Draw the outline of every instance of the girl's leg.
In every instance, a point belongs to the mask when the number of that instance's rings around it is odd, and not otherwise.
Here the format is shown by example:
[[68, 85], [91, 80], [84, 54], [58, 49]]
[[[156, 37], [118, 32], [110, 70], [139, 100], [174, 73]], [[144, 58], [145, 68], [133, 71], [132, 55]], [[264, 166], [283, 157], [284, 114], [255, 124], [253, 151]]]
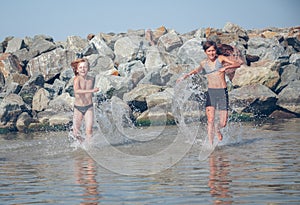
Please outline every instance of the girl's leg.
[[94, 116], [94, 108], [92, 107], [89, 109], [88, 110], [85, 115], [85, 119], [86, 135], [87, 139], [90, 140], [93, 134], [93, 130]]
[[209, 107], [206, 107], [207, 124], [207, 130], [209, 141], [212, 145], [213, 144], [214, 134], [215, 134], [214, 125], [215, 109], [215, 108], [211, 106], [207, 106]]
[[221, 141], [223, 138], [222, 134], [220, 130], [220, 129], [224, 128], [227, 124], [228, 115], [228, 111], [226, 110], [222, 110], [218, 111], [219, 113], [219, 119], [217, 124], [216, 122], [216, 126], [215, 129], [218, 136], [218, 139]]
[[80, 112], [76, 109], [74, 109], [73, 120], [73, 136], [77, 138], [78, 140], [82, 140], [82, 137], [80, 135], [80, 130], [83, 118], [83, 116], [81, 112]]

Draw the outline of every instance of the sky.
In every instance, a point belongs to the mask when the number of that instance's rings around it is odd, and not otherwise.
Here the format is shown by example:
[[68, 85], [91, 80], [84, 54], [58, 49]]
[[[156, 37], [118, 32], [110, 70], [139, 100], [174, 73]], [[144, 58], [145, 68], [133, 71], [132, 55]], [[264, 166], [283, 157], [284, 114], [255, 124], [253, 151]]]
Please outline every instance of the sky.
[[231, 22], [245, 29], [262, 29], [271, 27], [284, 28], [300, 26], [300, 0], [294, 0], [219, 0], [151, 0], [147, 1], [143, 0], [37, 0], [2, 0], [0, 4], [1, 5], [0, 18], [0, 43], [8, 36], [23, 38], [26, 36], [31, 37], [40, 34], [49, 35], [56, 41], [66, 41], [68, 36], [79, 36], [85, 39], [89, 33], [97, 34], [102, 32], [105, 33], [123, 33], [129, 30], [148, 29], [155, 29], [163, 25], [168, 29], [173, 29], [181, 34], [202, 28], [212, 27], [222, 29], [227, 22]]

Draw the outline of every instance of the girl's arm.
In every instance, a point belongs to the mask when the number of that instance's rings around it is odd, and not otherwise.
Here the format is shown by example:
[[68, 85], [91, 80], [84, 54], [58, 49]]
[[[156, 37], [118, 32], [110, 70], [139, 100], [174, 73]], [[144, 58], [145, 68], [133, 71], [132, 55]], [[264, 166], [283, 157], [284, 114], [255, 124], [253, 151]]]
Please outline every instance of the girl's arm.
[[186, 74], [177, 80], [177, 82], [181, 81], [181, 80], [185, 79], [190, 76], [196, 74], [200, 72], [203, 68], [200, 62], [200, 65], [195, 69]]
[[235, 61], [231, 60], [228, 58], [222, 55], [219, 56], [221, 62], [224, 63], [226, 63], [226, 66], [225, 66], [218, 71], [225, 72], [226, 69], [237, 68], [239, 68], [242, 64], [242, 63]]

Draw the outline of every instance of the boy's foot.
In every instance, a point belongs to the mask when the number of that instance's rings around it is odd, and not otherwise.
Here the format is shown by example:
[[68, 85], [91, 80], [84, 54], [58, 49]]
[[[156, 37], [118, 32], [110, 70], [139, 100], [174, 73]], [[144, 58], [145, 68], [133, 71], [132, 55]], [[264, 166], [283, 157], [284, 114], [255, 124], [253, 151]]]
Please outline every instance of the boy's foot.
[[208, 141], [210, 146], [214, 145], [213, 144], [213, 139], [209, 138]]
[[84, 138], [80, 136], [76, 136], [76, 138], [81, 144], [84, 140]]
[[223, 137], [221, 133], [219, 132], [217, 133], [219, 141], [222, 141]]

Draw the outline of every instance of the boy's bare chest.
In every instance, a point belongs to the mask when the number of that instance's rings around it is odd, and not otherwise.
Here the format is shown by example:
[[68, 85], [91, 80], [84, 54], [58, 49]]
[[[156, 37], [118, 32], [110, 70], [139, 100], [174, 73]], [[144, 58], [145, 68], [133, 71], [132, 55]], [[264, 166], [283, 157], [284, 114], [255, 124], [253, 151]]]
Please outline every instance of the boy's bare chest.
[[81, 80], [79, 83], [80, 88], [83, 89], [91, 89], [93, 87], [93, 83], [92, 80]]

